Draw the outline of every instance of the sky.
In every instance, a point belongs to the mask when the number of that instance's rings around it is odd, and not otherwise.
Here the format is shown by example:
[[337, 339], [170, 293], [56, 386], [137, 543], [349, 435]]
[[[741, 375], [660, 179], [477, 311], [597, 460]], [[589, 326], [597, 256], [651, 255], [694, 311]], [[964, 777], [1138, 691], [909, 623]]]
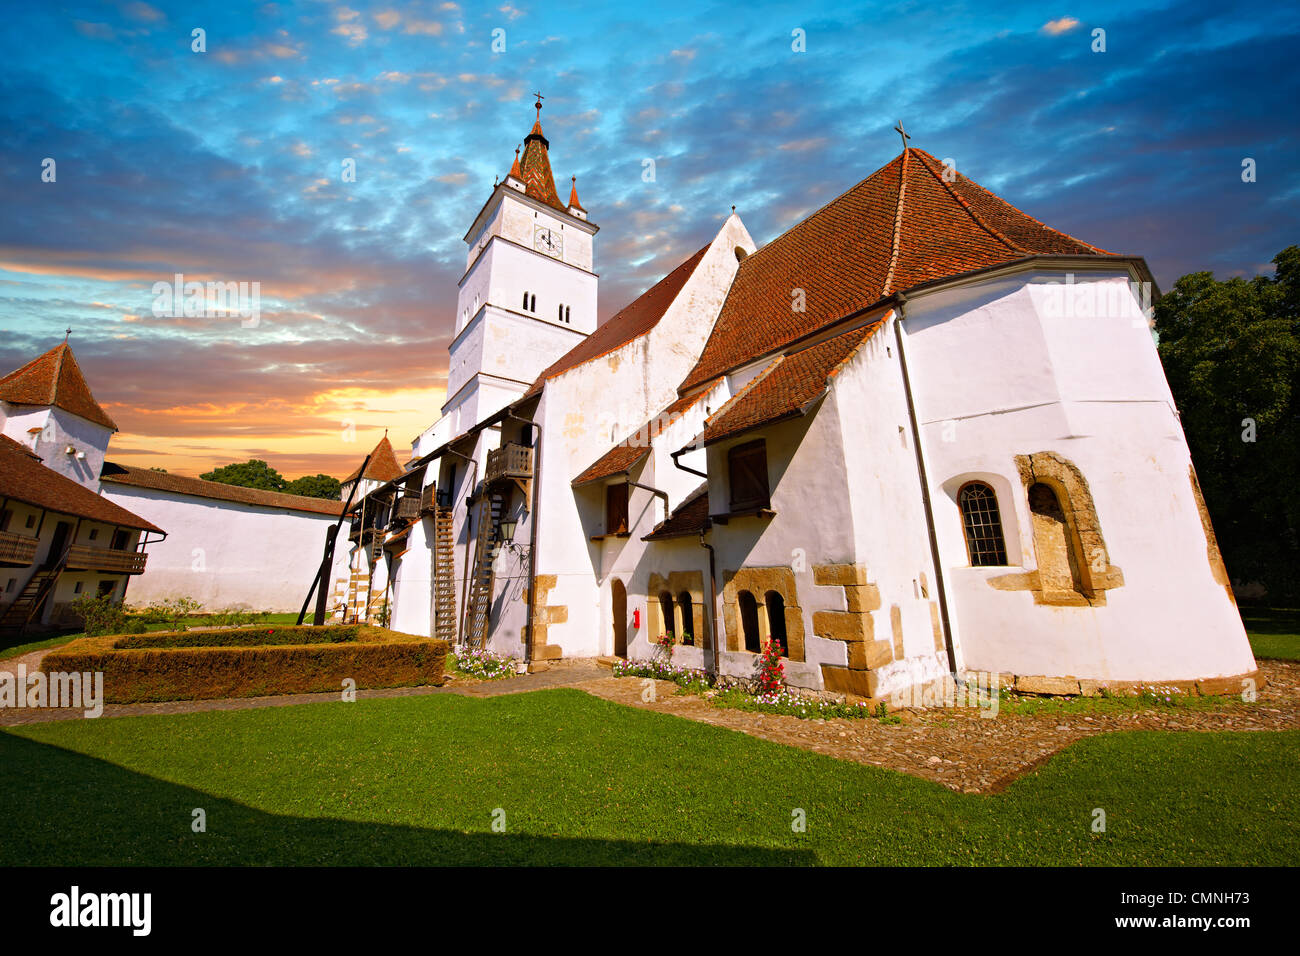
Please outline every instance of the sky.
[[[387, 428], [400, 459], [441, 408], [466, 231], [534, 120], [533, 90], [545, 95], [542, 118], [561, 195], [572, 177], [594, 223], [600, 318], [609, 317], [712, 238], [733, 204], [761, 246], [898, 155], [900, 119], [917, 145], [1047, 224], [1111, 251], [1145, 256], [1162, 290], [1190, 271], [1253, 277], [1298, 236], [1300, 217], [1300, 8], [1229, 2], [987, 3], [594, 3], [333, 2], [176, 4], [133, 2], [8, 4], [0, 52], [0, 375], [68, 338], [96, 397], [118, 424], [109, 459], [193, 476], [227, 462], [261, 457], [287, 476], [350, 473]], [[260, 283], [259, 318], [157, 314], [154, 284], [185, 280]]]

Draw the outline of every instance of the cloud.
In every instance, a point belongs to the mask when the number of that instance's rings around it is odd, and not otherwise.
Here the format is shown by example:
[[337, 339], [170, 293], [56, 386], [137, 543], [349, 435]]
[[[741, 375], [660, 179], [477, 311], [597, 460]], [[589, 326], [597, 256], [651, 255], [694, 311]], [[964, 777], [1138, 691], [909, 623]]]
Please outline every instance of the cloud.
[[1080, 21], [1075, 18], [1066, 16], [1046, 22], [1041, 28], [1042, 32], [1053, 36], [1062, 34], [1073, 30], [1080, 25]]

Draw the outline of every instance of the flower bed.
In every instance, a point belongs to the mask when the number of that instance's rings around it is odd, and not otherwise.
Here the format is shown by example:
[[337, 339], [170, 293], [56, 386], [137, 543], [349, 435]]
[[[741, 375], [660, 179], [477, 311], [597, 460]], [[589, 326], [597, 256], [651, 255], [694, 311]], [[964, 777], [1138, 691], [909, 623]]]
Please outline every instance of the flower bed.
[[487, 650], [458, 648], [449, 656], [449, 668], [462, 674], [484, 680], [494, 680], [508, 678], [516, 675], [518, 660], [507, 655], [499, 655]]
[[802, 694], [787, 688], [763, 691], [762, 675], [751, 681], [740, 678], [718, 677], [703, 670], [682, 667], [657, 658], [652, 660], [618, 660], [612, 669], [616, 677], [645, 677], [677, 683], [682, 693], [694, 694], [717, 706], [771, 714], [820, 719], [872, 717], [887, 723], [897, 723], [901, 718], [888, 714], [883, 703], [873, 709], [864, 702], [854, 704]]
[[[46, 655], [40, 668], [45, 672], [103, 672], [106, 702], [117, 703], [260, 696], [342, 691], [350, 679], [356, 689], [443, 684], [447, 642], [366, 626], [289, 629], [268, 629], [201, 632], [162, 632], [145, 637], [113, 635], [82, 638]], [[245, 643], [260, 636], [271, 642]], [[277, 641], [276, 631], [284, 632], [285, 641]]]

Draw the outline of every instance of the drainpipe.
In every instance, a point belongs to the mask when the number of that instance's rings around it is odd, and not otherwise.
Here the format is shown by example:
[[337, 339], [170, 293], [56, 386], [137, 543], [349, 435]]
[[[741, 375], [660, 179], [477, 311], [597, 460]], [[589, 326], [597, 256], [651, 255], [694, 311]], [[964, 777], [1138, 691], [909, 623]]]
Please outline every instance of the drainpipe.
[[712, 649], [713, 671], [715, 678], [720, 676], [720, 637], [716, 625], [716, 590], [715, 551], [713, 546], [705, 540], [706, 529], [701, 529], [699, 543], [709, 554], [709, 621]]
[[507, 411], [507, 418], [527, 426], [533, 430], [533, 445], [534, 455], [533, 468], [532, 501], [530, 507], [530, 537], [527, 578], [528, 582], [525, 652], [524, 662], [531, 666], [534, 634], [534, 624], [536, 605], [536, 555], [538, 536], [541, 464], [542, 458], [542, 429], [539, 423], [516, 416], [512, 411]]
[[[713, 672], [715, 677], [720, 676], [720, 650], [721, 636], [717, 628], [716, 609], [716, 558], [714, 546], [704, 540], [707, 528], [700, 531], [699, 545], [709, 552], [709, 603], [708, 607], [709, 625], [712, 648]], [[707, 473], [685, 466], [678, 460], [678, 456], [691, 449], [681, 449], [669, 455], [675, 467], [688, 473], [708, 479]], [[709, 494], [706, 487], [705, 495]]]
[[898, 297], [898, 313], [895, 319], [895, 330], [910, 426], [912, 433], [917, 470], [920, 483], [935, 576], [941, 623], [950, 670], [955, 677], [957, 673], [956, 658], [950, 623], [943, 566], [938, 546], [935, 521], [922, 448], [921, 439], [907, 364], [901, 325], [905, 315], [906, 298], [900, 293]]
[[696, 450], [692, 448], [684, 448], [669, 454], [675, 467], [688, 473], [707, 479], [709, 477], [706, 472], [702, 472], [684, 465], [678, 460], [679, 456], [689, 451]]
[[645, 490], [658, 497], [663, 501], [664, 507], [664, 520], [667, 520], [670, 512], [668, 495], [664, 492], [650, 486], [628, 480], [626, 483], [629, 487]]

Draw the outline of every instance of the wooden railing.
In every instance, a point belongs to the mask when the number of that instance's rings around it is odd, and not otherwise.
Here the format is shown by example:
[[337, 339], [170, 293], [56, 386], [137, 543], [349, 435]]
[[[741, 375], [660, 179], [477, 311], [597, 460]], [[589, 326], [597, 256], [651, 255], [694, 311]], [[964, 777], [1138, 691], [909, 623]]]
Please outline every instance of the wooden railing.
[[124, 572], [130, 574], [144, 573], [147, 556], [145, 552], [75, 545], [68, 549], [66, 568], [73, 569]]
[[421, 497], [413, 493], [408, 493], [399, 498], [394, 509], [393, 521], [413, 520], [419, 517], [421, 506]]
[[516, 443], [508, 443], [499, 449], [489, 450], [485, 472], [485, 479], [490, 481], [499, 478], [532, 478], [533, 449]]
[[39, 544], [38, 539], [9, 532], [0, 532], [0, 561], [8, 562], [26, 565], [33, 563]]

